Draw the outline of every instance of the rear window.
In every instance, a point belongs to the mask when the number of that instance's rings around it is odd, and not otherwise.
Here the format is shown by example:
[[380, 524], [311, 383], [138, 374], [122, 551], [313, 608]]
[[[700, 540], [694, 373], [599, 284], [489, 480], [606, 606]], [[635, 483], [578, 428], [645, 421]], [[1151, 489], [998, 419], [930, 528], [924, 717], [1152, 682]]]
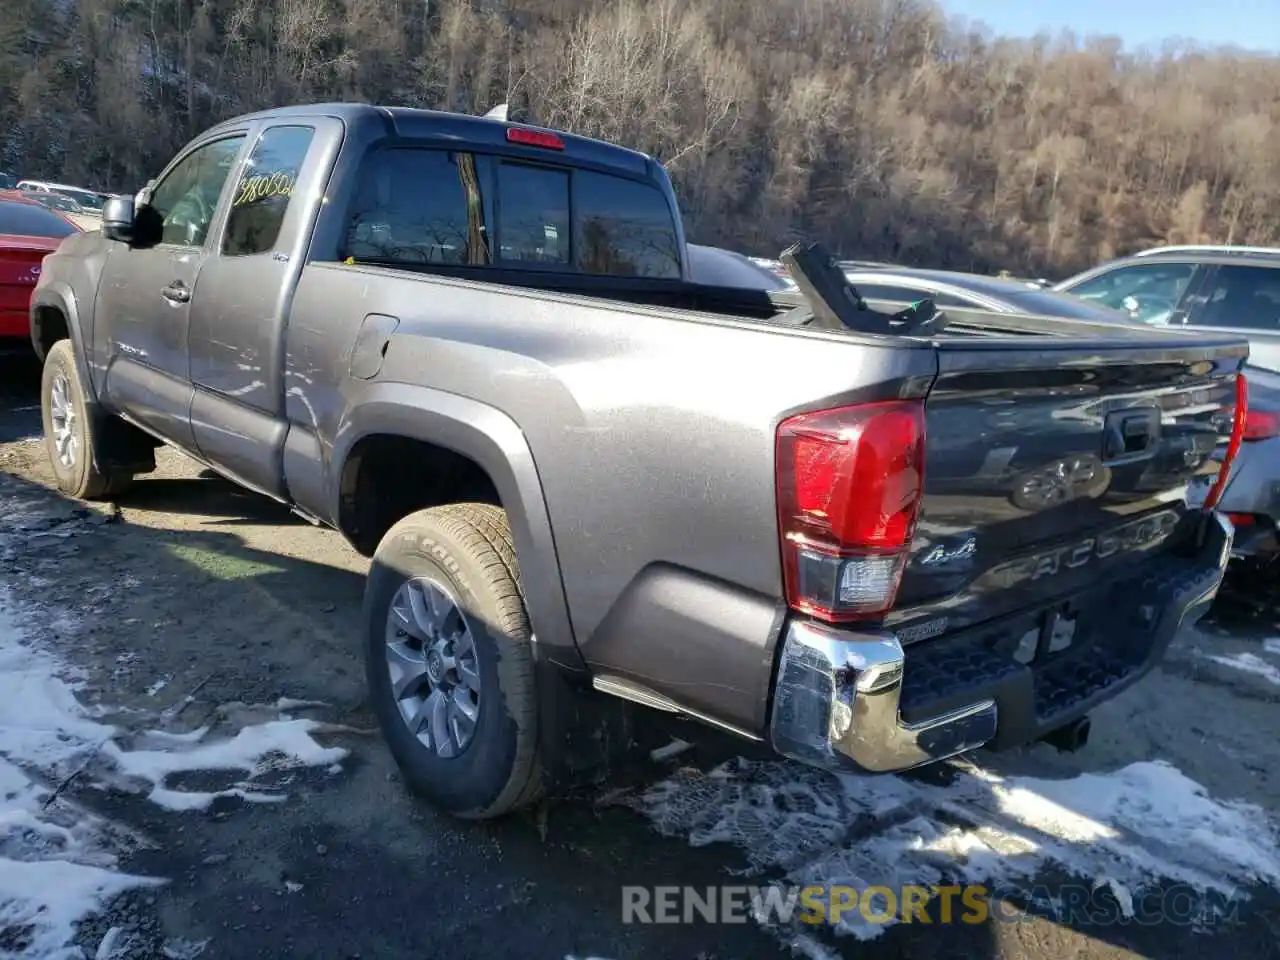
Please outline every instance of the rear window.
[[482, 205], [479, 181], [474, 175], [474, 161], [469, 155], [436, 150], [390, 149], [373, 154], [361, 169], [346, 233], [344, 256], [410, 265], [488, 263], [488, 255], [483, 234], [472, 236], [469, 197], [459, 167], [466, 164], [473, 174], [466, 178], [476, 206]]
[[680, 278], [680, 251], [674, 219], [664, 194], [655, 186], [601, 173], [442, 150], [398, 147], [379, 151], [367, 159], [358, 176], [359, 185], [348, 221], [343, 256], [409, 265], [481, 265], [653, 278]]
[[79, 232], [76, 227], [64, 219], [41, 206], [35, 204], [15, 201], [0, 201], [0, 234], [61, 238]]
[[503, 162], [499, 166], [499, 203], [498, 222], [499, 262], [563, 267], [570, 265], [569, 194], [569, 174], [566, 170], [538, 167], [519, 163]]
[[577, 171], [573, 174], [576, 263], [586, 273], [672, 279], [680, 276], [679, 244], [670, 208], [661, 192], [651, 185], [588, 171]]

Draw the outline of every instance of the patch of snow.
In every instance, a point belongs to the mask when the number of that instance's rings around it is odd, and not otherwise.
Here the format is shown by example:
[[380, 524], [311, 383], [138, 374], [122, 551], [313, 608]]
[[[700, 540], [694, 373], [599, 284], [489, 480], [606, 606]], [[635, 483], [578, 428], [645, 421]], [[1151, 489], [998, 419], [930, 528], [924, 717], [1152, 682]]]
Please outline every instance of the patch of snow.
[[[212, 737], [208, 727], [186, 733], [153, 730], [134, 735], [100, 719], [110, 711], [83, 706], [75, 696], [85, 679], [34, 639], [49, 626], [37, 623], [36, 611], [18, 609], [0, 585], [0, 926], [15, 945], [3, 955], [14, 960], [80, 960], [85, 954], [72, 944], [76, 925], [128, 889], [164, 884], [164, 879], [132, 875], [118, 870], [119, 855], [146, 842], [77, 805], [60, 789], [93, 773], [144, 781], [149, 799], [167, 810], [206, 809], [218, 796], [237, 796], [249, 801], [280, 802], [285, 794], [254, 789], [252, 778], [263, 773], [307, 767], [335, 768], [349, 751], [321, 746], [310, 734], [334, 728], [312, 720], [295, 720], [274, 711], [277, 719], [244, 727], [230, 738]], [[221, 790], [183, 790], [168, 783], [176, 774], [226, 771], [239, 775], [236, 782]], [[206, 943], [173, 943], [165, 947], [166, 957], [197, 957]], [[128, 946], [109, 930], [96, 954], [105, 958], [119, 955]]]
[[55, 785], [75, 773], [88, 755], [111, 734], [112, 729], [88, 718], [74, 696], [75, 683], [61, 678], [65, 673], [56, 659], [30, 643], [15, 620], [7, 595], [0, 589], [0, 928], [27, 931], [19, 948], [6, 956], [55, 960], [82, 956], [78, 948], [70, 947], [76, 924], [128, 889], [160, 883], [155, 879], [117, 872], [110, 827], [99, 818], [62, 798], [51, 804]]
[[169, 679], [167, 676], [159, 679], [150, 685], [146, 691], [147, 696], [154, 697], [167, 686]]
[[[740, 848], [748, 864], [741, 874], [765, 878], [766, 887], [841, 884], [856, 887], [970, 883], [1034, 899], [1035, 878], [1047, 867], [1071, 873], [1095, 889], [1108, 888], [1122, 910], [1132, 911], [1135, 897], [1166, 882], [1176, 882], [1201, 894], [1207, 920], [1219, 904], [1244, 895], [1241, 889], [1256, 882], [1280, 887], [1280, 839], [1264, 812], [1254, 805], [1210, 799], [1204, 788], [1164, 762], [1139, 762], [1108, 774], [1086, 774], [1069, 779], [1005, 778], [972, 764], [952, 764], [955, 779], [945, 787], [896, 777], [829, 776], [791, 763], [736, 760], [704, 773], [688, 768], [624, 802], [646, 815], [661, 834], [682, 837], [694, 846], [728, 842]], [[844, 913], [835, 930], [865, 940], [881, 935], [889, 924], [869, 921], [857, 910]], [[827, 951], [794, 921], [775, 930], [799, 953], [822, 958]]]
[[1280, 638], [1269, 638], [1264, 641], [1264, 651], [1267, 653], [1280, 656]]
[[178, 790], [166, 785], [169, 778], [175, 774], [208, 771], [229, 771], [252, 775], [271, 769], [328, 766], [346, 757], [347, 749], [323, 747], [312, 738], [311, 733], [326, 728], [320, 722], [303, 719], [293, 720], [285, 719], [243, 728], [233, 738], [203, 742], [207, 727], [186, 741], [174, 739], [166, 749], [123, 749], [113, 741], [108, 741], [103, 750], [122, 774], [148, 781], [151, 801], [167, 809], [177, 811], [207, 809], [218, 797], [238, 797], [249, 802], [278, 802], [286, 798], [282, 794], [257, 791], [242, 783], [217, 791]]
[[1215, 663], [1262, 677], [1273, 684], [1280, 685], [1280, 669], [1252, 653], [1245, 652], [1231, 655], [1207, 654], [1200, 654], [1203, 658]]

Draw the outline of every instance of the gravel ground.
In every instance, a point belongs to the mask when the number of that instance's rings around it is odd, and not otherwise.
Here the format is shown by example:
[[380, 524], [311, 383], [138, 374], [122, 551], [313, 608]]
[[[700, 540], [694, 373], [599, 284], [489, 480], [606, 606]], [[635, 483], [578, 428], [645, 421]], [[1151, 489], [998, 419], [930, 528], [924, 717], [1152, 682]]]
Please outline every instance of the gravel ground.
[[[160, 725], [174, 734], [204, 726], [225, 737], [278, 717], [285, 697], [288, 717], [314, 720], [317, 743], [349, 751], [339, 765], [267, 765], [250, 776], [187, 769], [167, 785], [219, 793], [206, 809], [168, 810], [119, 780], [108, 757], [94, 755], [61, 786], [59, 802], [89, 810], [139, 840], [124, 852], [117, 869], [169, 880], [164, 886], [127, 891], [78, 928], [77, 941], [89, 957], [540, 958], [586, 957], [733, 960], [788, 956], [776, 937], [754, 925], [622, 924], [620, 885], [740, 883], [727, 872], [749, 862], [753, 851], [742, 843], [690, 844], [680, 829], [654, 830], [652, 817], [623, 805], [565, 801], [495, 824], [461, 825], [409, 798], [365, 710], [356, 636], [365, 562], [336, 535], [301, 522], [277, 505], [236, 489], [172, 452], [114, 508], [69, 502], [52, 493], [39, 432], [35, 372], [30, 363], [0, 360], [0, 501], [11, 517], [0, 572], [14, 603], [35, 615], [37, 637], [77, 668], [85, 679], [76, 696], [133, 736]], [[1271, 616], [1243, 628], [1206, 629], [1181, 637], [1166, 667], [1097, 713], [1090, 747], [1070, 756], [1042, 747], [979, 761], [1002, 776], [1064, 778], [1163, 759], [1222, 800], [1245, 800], [1274, 816], [1280, 806], [1280, 656], [1266, 660], [1265, 638], [1280, 634]], [[937, 927], [899, 926], [870, 942], [827, 938], [832, 955], [892, 957], [1097, 957], [1202, 955], [1280, 957], [1280, 901], [1260, 882], [1232, 924], [1194, 935], [1186, 926], [1070, 925], [1032, 914], [1023, 924]], [[0, 955], [21, 947], [22, 935], [0, 910]], [[709, 763], [714, 750], [655, 765], [649, 779], [659, 781], [683, 762]], [[282, 803], [247, 802], [245, 786], [286, 796]], [[1048, 869], [1032, 879], [1050, 887], [1070, 878]], [[880, 827], [873, 822], [855, 841], [874, 845]]]

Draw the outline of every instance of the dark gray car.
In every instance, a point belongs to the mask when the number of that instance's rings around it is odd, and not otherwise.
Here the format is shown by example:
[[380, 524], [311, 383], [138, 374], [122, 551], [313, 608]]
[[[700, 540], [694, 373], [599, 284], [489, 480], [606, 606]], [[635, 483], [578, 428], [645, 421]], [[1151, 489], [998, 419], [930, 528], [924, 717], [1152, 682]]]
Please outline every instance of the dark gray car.
[[372, 708], [408, 784], [464, 817], [492, 817], [601, 771], [632, 735], [633, 705], [689, 716], [813, 765], [864, 772], [900, 770], [983, 746], [1006, 747], [1045, 737], [1079, 747], [1091, 709], [1149, 672], [1182, 624], [1198, 619], [1216, 594], [1231, 544], [1230, 526], [1183, 501], [1189, 478], [1219, 469], [1209, 458], [1231, 416], [1245, 343], [1233, 335], [1190, 336], [1138, 325], [956, 309], [943, 318], [865, 310], [821, 251], [802, 245], [788, 253], [796, 293], [696, 282], [668, 174], [652, 158], [608, 144], [493, 119], [329, 103], [236, 117], [197, 137], [138, 196], [108, 201], [101, 232], [78, 235], [49, 257], [31, 301], [32, 339], [44, 363], [42, 402], [46, 445], [58, 485], [72, 496], [117, 496], [152, 466], [161, 442], [341, 533], [373, 560], [365, 594], [363, 646]]
[[1087, 302], [1073, 296], [1044, 289], [1037, 282], [1000, 278], [968, 273], [885, 265], [876, 266], [846, 266], [843, 271], [850, 283], [868, 300], [907, 303], [928, 297], [940, 308], [979, 309], [1008, 314], [1032, 314], [1072, 319], [1119, 323], [1130, 319], [1126, 313], [1103, 304]]

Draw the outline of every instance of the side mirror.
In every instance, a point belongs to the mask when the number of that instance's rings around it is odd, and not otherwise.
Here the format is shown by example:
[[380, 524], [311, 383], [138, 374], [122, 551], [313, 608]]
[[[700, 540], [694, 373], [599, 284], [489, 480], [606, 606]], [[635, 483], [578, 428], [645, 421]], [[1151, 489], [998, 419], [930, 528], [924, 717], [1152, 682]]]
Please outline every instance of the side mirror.
[[113, 196], [104, 203], [102, 214], [102, 234], [109, 239], [129, 243], [134, 237], [135, 209], [134, 198], [129, 196]]

